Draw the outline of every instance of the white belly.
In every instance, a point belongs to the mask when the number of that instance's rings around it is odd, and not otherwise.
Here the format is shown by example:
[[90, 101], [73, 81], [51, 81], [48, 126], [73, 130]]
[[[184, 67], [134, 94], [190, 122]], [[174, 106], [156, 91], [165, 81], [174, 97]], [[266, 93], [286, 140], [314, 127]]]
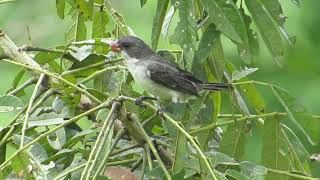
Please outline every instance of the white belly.
[[148, 73], [148, 69], [147, 71], [146, 66], [143, 61], [139, 61], [135, 59], [127, 59], [126, 62], [129, 71], [132, 75], [136, 83], [138, 83], [144, 90], [153, 95], [159, 98], [169, 99], [173, 99], [171, 100], [176, 103], [179, 102], [181, 103], [186, 102], [187, 98], [186, 95], [156, 83], [152, 81], [149, 74]]

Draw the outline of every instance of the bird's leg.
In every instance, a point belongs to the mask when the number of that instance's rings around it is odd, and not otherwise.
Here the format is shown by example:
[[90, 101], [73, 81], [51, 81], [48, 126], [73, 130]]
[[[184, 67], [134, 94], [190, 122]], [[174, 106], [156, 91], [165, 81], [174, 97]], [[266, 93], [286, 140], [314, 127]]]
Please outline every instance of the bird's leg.
[[147, 96], [141, 96], [137, 98], [134, 102], [136, 105], [140, 105], [141, 106], [143, 101], [145, 100], [149, 100], [147, 99], [152, 100], [159, 100], [155, 97]]

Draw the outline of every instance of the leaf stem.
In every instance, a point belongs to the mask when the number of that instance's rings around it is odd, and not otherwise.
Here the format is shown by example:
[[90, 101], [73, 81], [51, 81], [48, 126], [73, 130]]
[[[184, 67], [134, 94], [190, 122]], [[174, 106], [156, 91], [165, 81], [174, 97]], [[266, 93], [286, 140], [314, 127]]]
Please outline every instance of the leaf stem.
[[286, 171], [282, 171], [274, 169], [267, 168], [267, 171], [275, 174], [279, 174], [287, 176], [294, 178], [309, 180], [316, 180], [319, 178], [315, 178], [301, 175], [297, 174], [294, 174]]
[[40, 87], [43, 80], [45, 76], [46, 75], [42, 73], [39, 78], [37, 83], [36, 84], [33, 92], [31, 97], [29, 101], [28, 107], [26, 111], [25, 117], [22, 129], [21, 131], [22, 131], [20, 146], [20, 149], [23, 148], [24, 144], [24, 140], [27, 126], [29, 117], [30, 116], [30, 112], [33, 104], [35, 100]]
[[36, 79], [35, 78], [31, 78], [25, 82], [21, 85], [15, 89], [9, 92], [7, 95], [12, 95], [14, 96], [24, 89], [33, 84], [36, 83]]

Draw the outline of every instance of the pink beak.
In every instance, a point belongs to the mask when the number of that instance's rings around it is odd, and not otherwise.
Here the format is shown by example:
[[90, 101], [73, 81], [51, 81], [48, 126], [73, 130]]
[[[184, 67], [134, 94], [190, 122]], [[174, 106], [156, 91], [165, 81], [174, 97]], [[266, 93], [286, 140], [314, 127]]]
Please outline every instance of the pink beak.
[[113, 41], [115, 42], [111, 42], [110, 45], [112, 51], [117, 53], [120, 52], [121, 52], [121, 50], [120, 45], [116, 42], [118, 41]]

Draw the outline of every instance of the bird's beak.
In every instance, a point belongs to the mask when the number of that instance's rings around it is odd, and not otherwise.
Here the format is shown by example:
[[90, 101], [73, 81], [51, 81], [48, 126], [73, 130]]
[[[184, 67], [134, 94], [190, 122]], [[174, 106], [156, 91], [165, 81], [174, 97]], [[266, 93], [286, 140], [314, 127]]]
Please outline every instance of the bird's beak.
[[121, 52], [121, 50], [120, 45], [116, 42], [118, 41], [113, 41], [115, 42], [110, 42], [110, 46], [112, 51], [114, 52], [118, 52], [116, 53]]

